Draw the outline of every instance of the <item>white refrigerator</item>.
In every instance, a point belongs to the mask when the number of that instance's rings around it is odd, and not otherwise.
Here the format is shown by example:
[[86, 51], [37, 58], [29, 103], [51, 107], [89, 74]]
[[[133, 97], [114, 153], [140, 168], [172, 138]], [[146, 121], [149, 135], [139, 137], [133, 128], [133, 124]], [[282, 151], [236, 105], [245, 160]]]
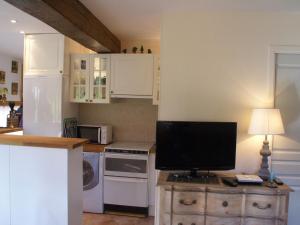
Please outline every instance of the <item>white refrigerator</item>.
[[69, 77], [58, 74], [56, 75], [39, 75], [24, 76], [23, 83], [23, 127], [25, 135], [53, 136], [57, 136], [59, 137], [63, 135], [63, 121], [65, 118], [76, 117], [78, 116], [78, 106], [69, 102]]

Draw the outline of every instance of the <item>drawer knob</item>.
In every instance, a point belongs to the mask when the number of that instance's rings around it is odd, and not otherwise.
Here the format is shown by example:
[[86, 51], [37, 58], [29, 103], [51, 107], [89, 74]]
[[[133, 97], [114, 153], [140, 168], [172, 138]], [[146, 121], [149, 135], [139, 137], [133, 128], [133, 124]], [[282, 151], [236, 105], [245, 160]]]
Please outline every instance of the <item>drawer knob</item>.
[[253, 207], [255, 207], [262, 210], [268, 209], [272, 207], [272, 205], [270, 204], [268, 204], [264, 206], [259, 205], [257, 202], [254, 202], [253, 205]]
[[191, 225], [197, 225], [195, 223], [191, 223]]
[[184, 225], [182, 223], [178, 223], [178, 225]]
[[228, 205], [229, 205], [227, 201], [223, 201], [222, 206], [224, 207], [228, 207]]
[[180, 200], [179, 203], [183, 205], [188, 206], [193, 205], [197, 203], [197, 200], [188, 201], [184, 200]]

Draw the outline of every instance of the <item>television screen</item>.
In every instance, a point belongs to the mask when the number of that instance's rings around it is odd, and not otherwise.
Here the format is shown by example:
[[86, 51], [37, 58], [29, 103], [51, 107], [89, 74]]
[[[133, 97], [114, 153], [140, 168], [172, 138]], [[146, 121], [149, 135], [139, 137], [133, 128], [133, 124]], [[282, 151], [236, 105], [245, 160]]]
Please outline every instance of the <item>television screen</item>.
[[156, 131], [156, 169], [163, 170], [227, 170], [235, 168], [236, 148], [236, 144], [237, 124], [234, 122], [194, 122], [172, 121], [158, 121]]

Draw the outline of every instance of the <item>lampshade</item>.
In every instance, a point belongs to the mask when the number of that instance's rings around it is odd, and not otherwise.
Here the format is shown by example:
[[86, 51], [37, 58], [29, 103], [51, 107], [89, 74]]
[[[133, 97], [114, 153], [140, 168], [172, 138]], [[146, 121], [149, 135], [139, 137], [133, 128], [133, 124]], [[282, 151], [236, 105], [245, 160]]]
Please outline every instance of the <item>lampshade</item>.
[[272, 134], [270, 135], [282, 134], [284, 133], [284, 129], [281, 116], [279, 109], [254, 109], [252, 113], [252, 116], [248, 133], [251, 134], [259, 135], [259, 134], [263, 135], [267, 135]]

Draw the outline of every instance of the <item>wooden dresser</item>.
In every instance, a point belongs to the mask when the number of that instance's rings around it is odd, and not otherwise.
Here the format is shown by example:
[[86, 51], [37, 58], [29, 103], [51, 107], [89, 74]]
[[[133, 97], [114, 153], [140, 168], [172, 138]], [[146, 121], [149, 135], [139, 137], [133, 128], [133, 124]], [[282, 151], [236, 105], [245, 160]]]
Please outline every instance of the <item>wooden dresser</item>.
[[223, 184], [220, 177], [217, 184], [203, 184], [171, 182], [167, 182], [168, 173], [164, 172], [160, 172], [158, 183], [158, 206], [156, 212], [156, 225], [287, 225], [288, 207], [289, 194], [292, 190], [286, 184], [273, 189], [261, 185], [240, 185], [237, 187], [230, 187]]

